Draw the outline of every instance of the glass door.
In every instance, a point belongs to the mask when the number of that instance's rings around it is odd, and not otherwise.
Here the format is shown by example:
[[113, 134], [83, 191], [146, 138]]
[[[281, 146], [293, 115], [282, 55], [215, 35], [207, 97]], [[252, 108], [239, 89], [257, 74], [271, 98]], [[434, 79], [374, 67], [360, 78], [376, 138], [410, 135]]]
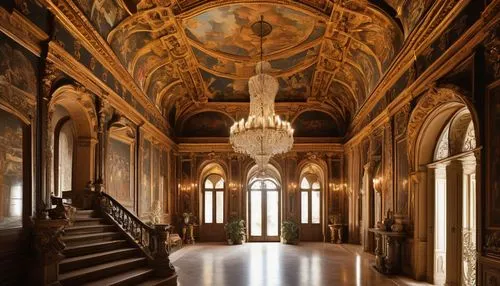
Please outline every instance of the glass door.
[[250, 210], [249, 219], [250, 220], [249, 227], [250, 241], [279, 241], [280, 221], [280, 214], [279, 210], [280, 200], [278, 186], [270, 180], [259, 180], [252, 183], [249, 192], [249, 212]]

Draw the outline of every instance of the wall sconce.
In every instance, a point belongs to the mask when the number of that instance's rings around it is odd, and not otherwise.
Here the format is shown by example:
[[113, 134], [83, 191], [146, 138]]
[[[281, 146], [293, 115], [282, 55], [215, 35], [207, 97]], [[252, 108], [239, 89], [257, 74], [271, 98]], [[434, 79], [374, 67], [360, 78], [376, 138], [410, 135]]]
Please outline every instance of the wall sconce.
[[375, 190], [379, 192], [380, 192], [382, 183], [382, 178], [373, 178], [373, 185]]
[[297, 184], [295, 183], [289, 183], [289, 190], [290, 188], [291, 192], [295, 192], [297, 188]]
[[329, 183], [329, 187], [332, 191], [337, 192], [339, 192], [347, 189], [347, 185], [346, 183], [340, 184], [338, 184], [331, 182]]
[[230, 182], [229, 185], [229, 189], [233, 191], [236, 191], [238, 188], [239, 185], [241, 189], [241, 184], [233, 183], [235, 182]]
[[192, 184], [187, 183], [189, 184], [179, 184], [178, 187], [182, 192], [190, 192], [192, 190], [196, 189], [197, 185], [196, 183], [190, 183]]

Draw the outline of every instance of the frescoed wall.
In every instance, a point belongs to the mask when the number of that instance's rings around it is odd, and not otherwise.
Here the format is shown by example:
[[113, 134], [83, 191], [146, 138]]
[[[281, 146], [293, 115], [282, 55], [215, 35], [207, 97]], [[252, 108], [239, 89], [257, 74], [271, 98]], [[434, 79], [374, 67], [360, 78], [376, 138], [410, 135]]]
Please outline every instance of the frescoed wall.
[[292, 123], [292, 127], [295, 129], [294, 136], [299, 137], [332, 137], [339, 136], [340, 132], [337, 126], [333, 125], [333, 121], [331, 116], [323, 112], [315, 111], [307, 111], [300, 114]]
[[118, 139], [111, 137], [108, 144], [106, 172], [107, 176], [107, 190], [111, 196], [112, 196], [131, 210], [134, 211], [134, 189], [132, 183], [133, 170], [134, 166], [133, 161], [133, 150], [131, 153], [131, 145]]
[[196, 114], [189, 118], [183, 123], [179, 135], [185, 137], [229, 137], [229, 129], [234, 122], [233, 120], [223, 113], [209, 111], [207, 112], [203, 112]]
[[0, 200], [0, 229], [22, 227], [23, 198], [23, 152], [22, 148], [23, 144], [23, 125], [21, 121], [11, 114], [1, 109], [0, 110]]

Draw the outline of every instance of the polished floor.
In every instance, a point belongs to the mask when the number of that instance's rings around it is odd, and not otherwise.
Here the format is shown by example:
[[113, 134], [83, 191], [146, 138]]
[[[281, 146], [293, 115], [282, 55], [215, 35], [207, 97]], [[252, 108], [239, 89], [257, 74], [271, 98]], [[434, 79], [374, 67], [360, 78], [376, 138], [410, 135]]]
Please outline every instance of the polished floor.
[[171, 255], [171, 261], [177, 270], [179, 285], [184, 286], [198, 285], [235, 286], [243, 285], [258, 286], [284, 285], [288, 286], [301, 285], [313, 286], [318, 285], [423, 285], [425, 284], [415, 283], [408, 279], [396, 277], [386, 277], [373, 269], [373, 255], [363, 254], [356, 246], [319, 243], [302, 243], [297, 246], [285, 245], [278, 243], [249, 243], [233, 246], [218, 244], [199, 243], [187, 246]]

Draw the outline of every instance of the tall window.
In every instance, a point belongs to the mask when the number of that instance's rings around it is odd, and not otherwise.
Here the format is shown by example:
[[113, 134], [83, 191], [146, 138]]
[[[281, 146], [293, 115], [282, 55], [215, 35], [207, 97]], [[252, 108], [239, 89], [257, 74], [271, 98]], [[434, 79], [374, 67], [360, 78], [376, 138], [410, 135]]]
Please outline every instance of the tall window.
[[309, 174], [303, 177], [301, 181], [300, 187], [301, 191], [301, 224], [320, 224], [320, 197], [321, 185], [319, 181], [317, 176]]
[[204, 223], [214, 223], [214, 217], [215, 219], [215, 223], [221, 224], [224, 220], [224, 180], [221, 176], [216, 174], [213, 174], [208, 176], [205, 180], [204, 185]]
[[58, 151], [57, 158], [57, 195], [62, 197], [62, 192], [72, 190], [72, 182], [73, 160], [73, 147], [74, 141], [73, 124], [71, 120], [67, 120], [62, 126], [59, 132], [58, 137], [58, 143], [57, 147]]

